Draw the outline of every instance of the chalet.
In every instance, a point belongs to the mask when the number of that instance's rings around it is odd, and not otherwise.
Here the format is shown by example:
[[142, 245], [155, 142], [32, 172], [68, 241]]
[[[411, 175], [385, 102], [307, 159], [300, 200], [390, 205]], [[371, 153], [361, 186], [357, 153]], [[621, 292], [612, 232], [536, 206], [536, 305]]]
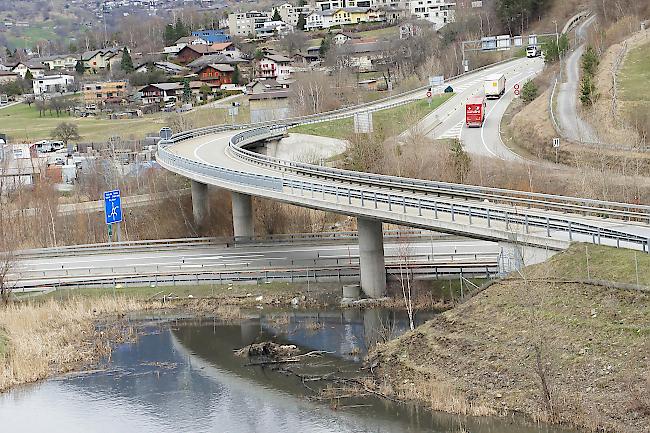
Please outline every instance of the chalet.
[[289, 78], [294, 69], [290, 65], [291, 59], [281, 55], [275, 54], [267, 54], [259, 61], [259, 74], [261, 78]]
[[337, 32], [332, 38], [332, 42], [333, 42], [337, 45], [341, 45], [351, 40], [355, 39], [359, 39], [359, 37], [349, 32]]
[[234, 59], [238, 59], [242, 57], [241, 52], [232, 42], [226, 42], [222, 43], [215, 43], [211, 45], [214, 52], [225, 55]]
[[6, 84], [6, 83], [14, 81], [18, 79], [18, 75], [16, 73], [9, 71], [0, 71], [0, 84]]
[[223, 84], [232, 84], [234, 69], [231, 65], [225, 64], [211, 64], [203, 67], [196, 72], [200, 81], [219, 86]]
[[[160, 104], [166, 102], [176, 102], [183, 98], [185, 84], [182, 82], [170, 82], [168, 83], [155, 83], [143, 87], [138, 91], [142, 103], [146, 105], [151, 104]], [[219, 86], [199, 81], [190, 81], [189, 84], [193, 99], [197, 100], [202, 99], [203, 95], [201, 93], [206, 86], [213, 92]]]
[[164, 47], [164, 54], [171, 54], [175, 55], [179, 53], [183, 48], [189, 45], [208, 45], [211, 43], [206, 40], [198, 36], [186, 36], [178, 39], [173, 45]]
[[50, 70], [74, 70], [76, 66], [78, 60], [76, 55], [70, 54], [64, 54], [60, 55], [56, 55], [38, 58], [39, 62]]
[[192, 62], [205, 55], [214, 54], [219, 52], [210, 45], [187, 45], [179, 51], [176, 57], [178, 62], [183, 65], [186, 65]]
[[33, 78], [39, 78], [44, 76], [45, 67], [41, 65], [31, 64], [20, 62], [11, 67], [10, 72], [14, 73], [24, 79], [28, 71], [29, 71]]
[[362, 41], [358, 43], [346, 43], [336, 48], [337, 60], [340, 68], [351, 68], [361, 72], [367, 72], [376, 70], [375, 64], [384, 57], [384, 51], [388, 48], [386, 43], [378, 41]]
[[84, 67], [87, 72], [97, 72], [114, 68], [119, 67], [122, 57], [123, 48], [111, 48], [89, 51], [83, 53], [80, 60], [83, 62]]

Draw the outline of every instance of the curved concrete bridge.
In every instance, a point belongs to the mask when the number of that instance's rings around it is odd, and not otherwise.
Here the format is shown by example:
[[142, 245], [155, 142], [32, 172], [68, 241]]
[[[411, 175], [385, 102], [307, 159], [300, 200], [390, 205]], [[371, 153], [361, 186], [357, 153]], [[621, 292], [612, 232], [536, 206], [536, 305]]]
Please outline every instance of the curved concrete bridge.
[[[265, 141], [277, 139], [285, 134], [288, 126], [348, 117], [361, 110], [378, 110], [425, 97], [426, 88], [412, 92], [352, 109], [288, 120], [283, 124], [272, 124], [210, 127], [181, 133], [160, 144], [157, 157], [159, 163], [168, 170], [192, 179], [192, 194], [196, 223], [204, 224], [207, 214], [207, 186], [212, 185], [232, 191], [234, 233], [237, 238], [253, 236], [253, 213], [251, 197], [258, 196], [300, 206], [354, 216], [358, 221], [362, 289], [370, 296], [377, 297], [384, 295], [386, 284], [383, 249], [382, 221], [410, 227], [422, 228], [474, 238], [520, 245], [547, 250], [562, 250], [574, 240], [650, 251], [650, 207], [585, 199], [394, 177], [336, 169], [283, 160], [263, 155], [247, 149], [260, 147]], [[444, 103], [439, 109], [441, 115], [455, 107]], [[500, 65], [469, 75], [493, 73]]]

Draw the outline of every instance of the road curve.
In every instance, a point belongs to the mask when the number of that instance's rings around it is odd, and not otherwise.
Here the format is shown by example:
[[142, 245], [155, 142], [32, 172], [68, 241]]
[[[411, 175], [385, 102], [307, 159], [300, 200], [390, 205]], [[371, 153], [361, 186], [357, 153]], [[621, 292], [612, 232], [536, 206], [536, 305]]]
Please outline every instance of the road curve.
[[557, 92], [557, 104], [556, 113], [559, 126], [564, 136], [570, 140], [578, 142], [597, 143], [598, 139], [597, 135], [593, 127], [581, 117], [578, 111], [578, 92], [580, 85], [580, 69], [581, 57], [585, 49], [585, 38], [587, 29], [595, 22], [596, 16], [594, 15], [587, 19], [576, 28], [576, 39], [580, 45], [566, 58], [564, 80], [558, 87]]

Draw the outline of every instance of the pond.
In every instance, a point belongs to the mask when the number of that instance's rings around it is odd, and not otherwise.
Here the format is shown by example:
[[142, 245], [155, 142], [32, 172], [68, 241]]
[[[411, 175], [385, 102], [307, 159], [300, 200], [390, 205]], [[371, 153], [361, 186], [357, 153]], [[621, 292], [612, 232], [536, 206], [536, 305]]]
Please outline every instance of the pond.
[[[335, 408], [331, 402], [312, 399], [314, 394], [298, 377], [266, 368], [246, 366], [247, 359], [234, 355], [235, 350], [254, 342], [269, 340], [295, 344], [304, 350], [319, 350], [329, 352], [301, 367], [293, 367], [309, 373], [330, 372], [351, 377], [357, 376], [367, 345], [404, 331], [408, 323], [405, 315], [384, 310], [329, 310], [323, 311], [280, 310], [248, 312], [245, 319], [234, 323], [222, 323], [217, 320], [174, 320], [147, 317], [144, 322], [145, 333], [136, 343], [119, 345], [100, 370], [65, 376], [18, 388], [0, 395], [0, 417], [5, 432], [283, 432], [319, 433], [324, 432], [430, 432], [515, 433], [567, 432], [554, 427], [532, 426], [514, 419], [460, 417], [424, 410], [413, 405], [397, 404], [375, 398], [366, 398], [340, 402]], [[431, 316], [419, 313], [419, 321]]]

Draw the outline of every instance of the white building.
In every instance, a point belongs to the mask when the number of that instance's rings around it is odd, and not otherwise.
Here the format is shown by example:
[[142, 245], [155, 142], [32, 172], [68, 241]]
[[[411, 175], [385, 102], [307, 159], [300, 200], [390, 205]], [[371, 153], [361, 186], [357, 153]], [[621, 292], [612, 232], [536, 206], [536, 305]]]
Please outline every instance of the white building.
[[229, 31], [231, 36], [242, 36], [255, 35], [256, 30], [263, 27], [266, 23], [272, 21], [272, 13], [268, 12], [248, 11], [250, 12], [232, 13], [228, 15], [228, 23]]
[[456, 1], [442, 0], [410, 0], [410, 9], [411, 15], [420, 19], [426, 20], [434, 24], [434, 29], [437, 30], [441, 28], [448, 23], [454, 21], [454, 12], [456, 5]]
[[44, 66], [39, 66], [33, 65], [29, 66], [21, 62], [12, 67], [11, 72], [12, 72], [18, 75], [24, 80], [28, 70], [30, 72], [33, 78], [39, 78], [44, 76], [44, 72], [45, 68]]
[[289, 3], [285, 3], [275, 8], [279, 13], [282, 21], [294, 27], [298, 26], [298, 21], [301, 14], [306, 17], [314, 10], [310, 5], [300, 6], [294, 6]]
[[38, 78], [34, 78], [33, 83], [33, 91], [34, 95], [58, 93], [64, 93], [68, 91], [68, 88], [75, 82], [74, 76], [70, 75], [65, 75], [56, 75], [46, 76]]
[[259, 28], [255, 30], [256, 37], [264, 38], [291, 33], [294, 31], [294, 26], [293, 26], [282, 21], [271, 21], [264, 24], [264, 26]]
[[263, 57], [260, 61], [260, 77], [262, 78], [289, 79], [293, 71], [293, 67], [290, 67], [291, 59], [281, 55], [270, 54]]

